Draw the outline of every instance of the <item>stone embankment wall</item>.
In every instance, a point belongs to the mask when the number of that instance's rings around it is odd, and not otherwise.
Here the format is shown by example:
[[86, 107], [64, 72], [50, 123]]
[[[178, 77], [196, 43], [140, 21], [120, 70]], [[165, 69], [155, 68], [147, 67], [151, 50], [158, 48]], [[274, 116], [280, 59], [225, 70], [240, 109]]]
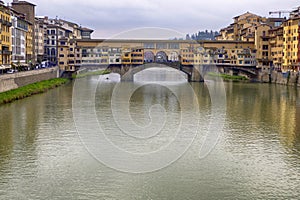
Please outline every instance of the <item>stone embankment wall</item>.
[[266, 83], [270, 83], [286, 85], [295, 86], [300, 86], [300, 83], [299, 72], [290, 72], [284, 73], [276, 71], [272, 71], [271, 73], [267, 72], [260, 72], [259, 75], [258, 80], [261, 82]]
[[0, 92], [3, 92], [21, 87], [30, 84], [41, 81], [59, 77], [59, 71], [58, 67], [52, 67], [54, 68], [49, 68], [37, 70], [28, 71], [24, 72], [20, 72], [12, 74], [6, 74], [0, 75]]

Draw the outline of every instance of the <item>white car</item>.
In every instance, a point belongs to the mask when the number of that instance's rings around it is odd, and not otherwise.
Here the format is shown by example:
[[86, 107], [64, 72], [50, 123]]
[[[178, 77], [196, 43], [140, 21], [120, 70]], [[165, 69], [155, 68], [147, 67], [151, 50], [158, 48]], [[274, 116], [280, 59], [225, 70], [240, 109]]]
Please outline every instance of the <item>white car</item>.
[[8, 74], [12, 74], [16, 71], [12, 69], [11, 69], [7, 71]]

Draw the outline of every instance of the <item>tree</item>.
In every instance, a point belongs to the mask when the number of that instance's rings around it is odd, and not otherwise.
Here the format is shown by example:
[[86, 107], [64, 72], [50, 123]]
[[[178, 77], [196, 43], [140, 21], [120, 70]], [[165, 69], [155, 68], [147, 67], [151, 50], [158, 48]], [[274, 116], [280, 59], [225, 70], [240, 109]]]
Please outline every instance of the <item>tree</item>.
[[186, 35], [186, 40], [191, 40], [191, 39], [189, 34]]

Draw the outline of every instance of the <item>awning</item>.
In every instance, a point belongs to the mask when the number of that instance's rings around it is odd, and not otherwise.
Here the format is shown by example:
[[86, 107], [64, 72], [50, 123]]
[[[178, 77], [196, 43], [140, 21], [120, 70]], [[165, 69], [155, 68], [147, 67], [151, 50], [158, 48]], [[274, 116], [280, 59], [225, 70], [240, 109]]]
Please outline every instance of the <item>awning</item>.
[[0, 69], [4, 70], [5, 69], [10, 69], [11, 67], [11, 65], [0, 65]]

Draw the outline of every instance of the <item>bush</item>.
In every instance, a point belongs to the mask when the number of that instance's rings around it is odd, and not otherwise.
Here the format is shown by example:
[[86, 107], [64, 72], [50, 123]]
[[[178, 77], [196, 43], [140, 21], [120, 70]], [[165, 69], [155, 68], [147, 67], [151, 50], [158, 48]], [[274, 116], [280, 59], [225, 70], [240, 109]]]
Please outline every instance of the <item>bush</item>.
[[6, 92], [0, 93], [0, 104], [3, 104], [12, 102], [16, 100], [22, 99], [33, 95], [36, 94], [42, 93], [50, 89], [57, 87], [66, 83], [69, 81], [68, 79], [58, 78], [54, 79], [52, 79], [39, 82], [31, 84], [12, 90]]
[[230, 75], [226, 74], [222, 74], [214, 73], [211, 72], [207, 74], [210, 76], [220, 77], [223, 78], [225, 80], [241, 81], [243, 81], [250, 80], [246, 77], [242, 76]]

